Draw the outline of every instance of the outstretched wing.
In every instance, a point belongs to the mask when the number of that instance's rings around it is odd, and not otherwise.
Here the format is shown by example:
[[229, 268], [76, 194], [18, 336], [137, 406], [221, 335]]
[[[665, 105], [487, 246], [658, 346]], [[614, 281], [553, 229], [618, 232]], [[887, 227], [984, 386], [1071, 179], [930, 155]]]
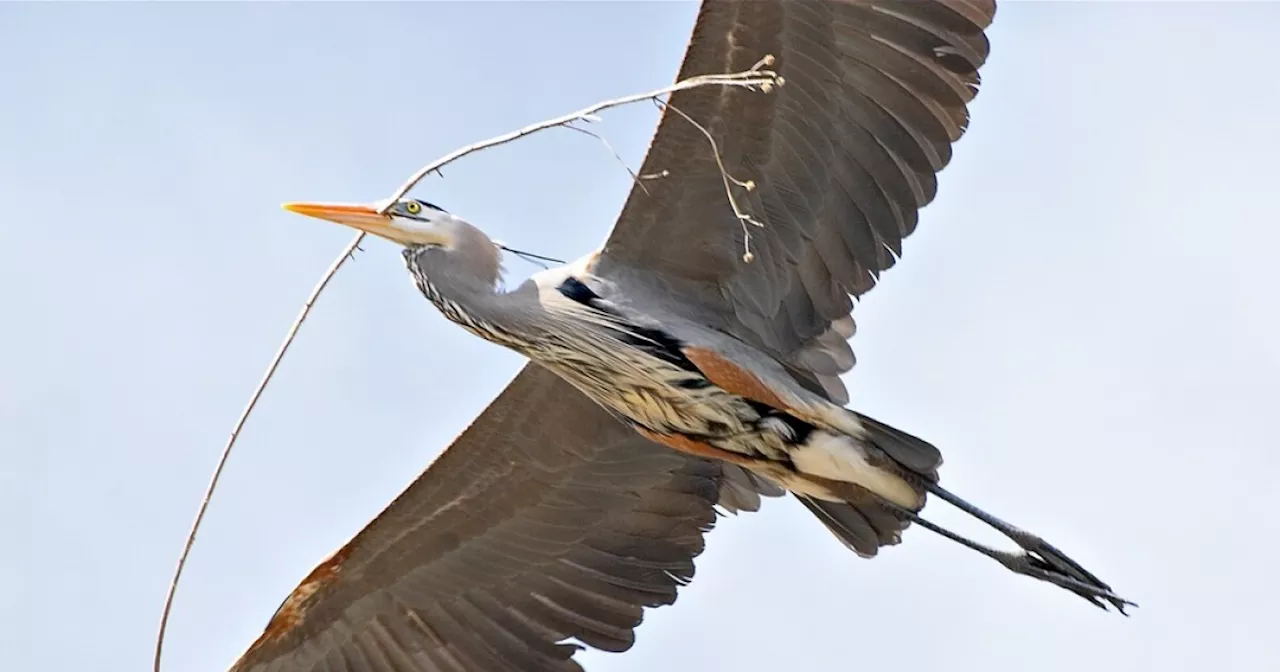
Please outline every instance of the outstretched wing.
[[[995, 13], [994, 0], [846, 0], [819, 2], [776, 0], [745, 2], [714, 0], [703, 3], [679, 77], [747, 70], [765, 54], [773, 54], [785, 85], [768, 94], [731, 88], [704, 87], [675, 93], [669, 102], [715, 137], [727, 172], [737, 179], [755, 181], [754, 191], [733, 187], [734, 198], [764, 226], [741, 225], [728, 202], [721, 174], [703, 132], [678, 113], [665, 111], [641, 172], [668, 175], [633, 189], [594, 271], [665, 297], [669, 310], [731, 334], [770, 353], [809, 387], [845, 404], [848, 395], [838, 376], [853, 367], [854, 357], [846, 340], [854, 332], [851, 297], [866, 293], [902, 252], [902, 241], [916, 228], [918, 211], [935, 197], [938, 172], [951, 160], [952, 144], [963, 135], [989, 44], [983, 32]], [[754, 261], [743, 260], [747, 234]]]
[[[963, 130], [987, 45], [982, 33], [995, 8], [985, 0], [881, 2], [714, 1], [703, 4], [680, 75], [738, 71], [771, 52], [788, 83], [772, 95], [708, 88], [681, 92], [671, 102], [717, 137], [728, 171], [759, 186], [736, 196], [766, 227], [751, 231], [755, 263], [742, 264], [743, 235], [725, 200], [721, 178], [700, 131], [675, 114], [664, 114], [643, 172], [669, 171], [669, 178], [647, 182], [649, 194], [633, 190], [596, 272], [640, 278], [669, 295], [669, 308], [762, 347], [792, 368], [799, 379], [837, 398], [845, 392], [836, 375], [852, 366], [850, 298], [868, 290], [916, 224], [916, 211], [934, 196], [935, 177]], [[607, 651], [627, 649], [646, 606], [668, 605], [691, 577], [716, 505], [750, 510], [778, 490], [731, 466], [698, 460], [647, 442], [540, 366], [530, 364], [430, 468], [348, 544], [316, 568], [288, 598], [233, 670], [239, 672], [448, 670], [458, 672], [578, 670], [569, 638]]]
[[410, 670], [469, 672], [578, 671], [569, 637], [608, 652], [629, 649], [644, 608], [670, 604], [694, 573], [693, 558], [703, 550], [703, 534], [713, 525], [717, 500], [729, 508], [755, 509], [760, 502], [756, 489], [775, 496], [782, 492], [733, 467], [695, 459], [646, 441], [547, 370], [531, 363], [441, 457], [382, 513], [298, 586], [274, 615], [262, 635], [231, 669], [236, 672], [399, 672]]

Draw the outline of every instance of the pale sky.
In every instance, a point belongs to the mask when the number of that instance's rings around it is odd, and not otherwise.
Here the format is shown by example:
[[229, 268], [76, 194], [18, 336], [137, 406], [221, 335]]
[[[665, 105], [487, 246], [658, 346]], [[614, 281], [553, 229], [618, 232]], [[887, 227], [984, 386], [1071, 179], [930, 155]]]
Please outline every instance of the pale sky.
[[[1265, 670], [1277, 660], [1279, 456], [1274, 426], [1280, 399], [1279, 91], [1274, 66], [1280, 3], [1005, 4], [990, 32], [992, 51], [971, 125], [901, 261], [857, 309], [852, 406], [932, 441], [945, 451], [944, 484], [983, 508], [1046, 537], [1142, 606], [1125, 620], [915, 528], [871, 562], [848, 553], [794, 500], [770, 500], [761, 512], [720, 521], [676, 605], [649, 612], [628, 654], [580, 653], [590, 672], [825, 670]], [[693, 3], [524, 4], [0, 4], [0, 410], [0, 645], [6, 671], [148, 670], [157, 620], [175, 560], [226, 435], [304, 298], [351, 232], [280, 210], [281, 201], [380, 199], [420, 165], [456, 147], [603, 99], [666, 85], [674, 76], [697, 9]], [[448, 323], [414, 289], [392, 244], [377, 240], [336, 278], [283, 365], [232, 457], [179, 591], [166, 650], [166, 672], [223, 671], [255, 637], [295, 583], [394, 498], [507, 383], [523, 360]], [[631, 180], [594, 139], [558, 130], [459, 162], [414, 192], [471, 220], [503, 241], [547, 255], [575, 259], [605, 240]], [[608, 114], [600, 129], [634, 168], [650, 140], [657, 111], [644, 105]], [[986, 535], [937, 504], [932, 518]], [[509, 258], [510, 282], [537, 269]]]

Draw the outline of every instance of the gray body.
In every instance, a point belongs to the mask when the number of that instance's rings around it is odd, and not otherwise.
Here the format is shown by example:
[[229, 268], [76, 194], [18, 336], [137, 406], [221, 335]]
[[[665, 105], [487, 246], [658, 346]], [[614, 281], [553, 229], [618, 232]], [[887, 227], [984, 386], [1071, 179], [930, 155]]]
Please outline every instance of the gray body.
[[[652, 313], [661, 309], [626, 297], [612, 282], [586, 272], [586, 261], [536, 274], [509, 295], [493, 295], [477, 303], [474, 287], [432, 278], [454, 278], [449, 265], [460, 256], [421, 249], [405, 251], [406, 264], [421, 291], [447, 318], [475, 334], [519, 352], [561, 377], [601, 406], [626, 421], [655, 432], [703, 438], [716, 447], [748, 455], [785, 461], [790, 432], [784, 423], [767, 423], [759, 406], [708, 381], [703, 375], [671, 361], [682, 344], [705, 345], [716, 339], [694, 323], [669, 314], [657, 320]], [[484, 254], [493, 247], [476, 232], [472, 254]], [[477, 306], [479, 310], [460, 308], [460, 303]]]

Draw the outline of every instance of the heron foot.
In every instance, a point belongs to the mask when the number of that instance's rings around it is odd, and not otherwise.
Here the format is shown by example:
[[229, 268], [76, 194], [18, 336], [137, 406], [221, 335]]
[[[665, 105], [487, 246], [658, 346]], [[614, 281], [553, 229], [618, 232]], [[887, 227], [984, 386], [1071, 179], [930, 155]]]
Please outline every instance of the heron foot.
[[1014, 553], [994, 549], [935, 524], [906, 509], [897, 506], [884, 500], [886, 506], [916, 524], [989, 557], [1013, 572], [1041, 580], [1073, 592], [1101, 609], [1107, 610], [1107, 602], [1126, 617], [1125, 607], [1139, 605], [1115, 594], [1110, 587], [1058, 549], [1039, 537], [1006, 523], [931, 482], [927, 487], [929, 491], [994, 528], [1015, 542], [1024, 552]]
[[1032, 535], [1023, 532], [1024, 552], [1014, 553], [991, 548], [933, 523], [907, 510], [888, 505], [916, 524], [989, 557], [1015, 573], [1041, 580], [1073, 592], [1101, 609], [1108, 608], [1099, 600], [1105, 600], [1127, 617], [1124, 606], [1139, 606], [1113, 593], [1108, 585], [1102, 582], [1052, 546]]
[[1102, 609], [1106, 607], [1097, 600], [1105, 599], [1125, 615], [1124, 607], [1137, 605], [1114, 594], [1109, 586], [1061, 551], [1041, 538], [1014, 526], [982, 510], [934, 483], [929, 485], [930, 492], [992, 527], [1013, 541], [1024, 550], [1025, 554], [1001, 554], [993, 557], [1015, 572], [1041, 579], [1075, 592]]
[[[1035, 535], [1010, 526], [1010, 530], [999, 530], [1021, 547], [1026, 553], [1016, 555], [1032, 563], [1030, 572], [1021, 572], [1005, 563], [1013, 571], [1033, 576], [1075, 592], [1100, 608], [1107, 609], [1098, 599], [1106, 600], [1126, 617], [1125, 606], [1139, 606], [1114, 594], [1109, 586], [1057, 548]], [[1035, 563], [1044, 565], [1036, 568]]]
[[[1083, 569], [1074, 569], [1064, 570], [1063, 567], [1074, 568], [1080, 567], [1074, 561], [1059, 552], [1051, 552], [1040, 550], [1034, 552], [1029, 551], [1022, 553], [1013, 553], [994, 551], [988, 555], [1013, 572], [1041, 580], [1071, 591], [1103, 610], [1108, 609], [1103, 600], [1113, 606], [1123, 615], [1128, 616], [1125, 606], [1139, 606], [1113, 593], [1110, 587]], [[1049, 544], [1043, 544], [1049, 549], [1054, 549]]]

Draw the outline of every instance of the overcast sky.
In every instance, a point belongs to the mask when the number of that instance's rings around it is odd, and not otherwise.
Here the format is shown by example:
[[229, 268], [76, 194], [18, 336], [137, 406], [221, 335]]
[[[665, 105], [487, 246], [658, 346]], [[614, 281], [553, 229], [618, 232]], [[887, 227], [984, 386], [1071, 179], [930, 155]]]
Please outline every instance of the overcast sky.
[[[1130, 620], [1104, 612], [917, 529], [871, 562], [848, 553], [794, 500], [721, 522], [676, 606], [649, 612], [630, 653], [581, 655], [591, 672], [818, 670], [1262, 670], [1277, 661], [1279, 455], [1274, 421], [1280, 401], [1280, 208], [1277, 204], [1280, 102], [1274, 66], [1280, 3], [1205, 4], [1004, 4], [990, 33], [993, 47], [970, 127], [901, 261], [857, 309], [852, 406], [934, 441], [945, 453], [944, 483], [973, 502], [1052, 541], [1141, 605]], [[10, 671], [148, 670], [158, 614], [175, 559], [225, 437], [311, 286], [350, 236], [349, 230], [281, 211], [281, 201], [383, 198], [414, 169], [450, 149], [603, 99], [662, 86], [674, 77], [697, 8], [693, 3], [567, 4], [0, 4], [0, 535], [0, 650]], [[516, 373], [523, 360], [448, 323], [415, 291], [392, 244], [376, 241], [340, 274], [318, 306], [243, 435], [187, 568], [165, 650], [167, 672], [222, 671], [245, 649], [298, 580], [395, 497]], [[559, 258], [577, 258], [605, 240], [631, 181], [594, 139], [556, 131], [459, 162], [417, 191], [511, 244]], [[631, 166], [639, 166], [657, 115], [644, 105], [608, 114], [601, 129]], [[512, 282], [537, 269], [508, 259]], [[961, 519], [940, 505], [929, 510], [943, 524]]]

